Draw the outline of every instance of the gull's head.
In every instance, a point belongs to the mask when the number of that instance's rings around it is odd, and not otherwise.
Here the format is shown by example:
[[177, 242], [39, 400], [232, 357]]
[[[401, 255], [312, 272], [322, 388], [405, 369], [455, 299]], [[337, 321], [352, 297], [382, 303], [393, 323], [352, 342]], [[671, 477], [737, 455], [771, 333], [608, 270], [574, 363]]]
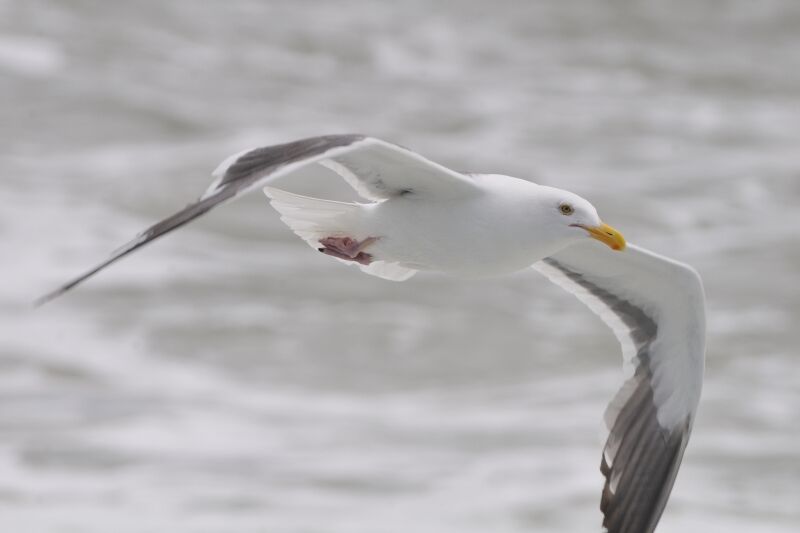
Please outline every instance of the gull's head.
[[558, 232], [568, 238], [575, 239], [590, 237], [601, 242], [614, 250], [625, 250], [626, 242], [622, 234], [612, 227], [602, 221], [593, 205], [582, 197], [564, 190], [548, 187], [541, 187], [543, 194], [544, 208], [551, 226], [558, 228]]

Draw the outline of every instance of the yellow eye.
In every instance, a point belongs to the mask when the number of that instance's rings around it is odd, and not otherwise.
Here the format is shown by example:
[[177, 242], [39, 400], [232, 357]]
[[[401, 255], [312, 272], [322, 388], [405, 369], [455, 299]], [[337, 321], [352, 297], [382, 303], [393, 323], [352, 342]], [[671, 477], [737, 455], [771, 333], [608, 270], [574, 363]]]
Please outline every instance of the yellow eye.
[[573, 214], [574, 212], [574, 208], [569, 204], [564, 203], [559, 206], [559, 209], [562, 214], [568, 216]]

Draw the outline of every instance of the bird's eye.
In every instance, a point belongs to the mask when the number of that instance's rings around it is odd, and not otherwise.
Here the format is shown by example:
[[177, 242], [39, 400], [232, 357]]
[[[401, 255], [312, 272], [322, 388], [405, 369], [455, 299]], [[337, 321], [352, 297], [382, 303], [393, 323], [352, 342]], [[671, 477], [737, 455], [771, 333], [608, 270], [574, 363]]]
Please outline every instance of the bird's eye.
[[561, 214], [566, 215], [568, 216], [573, 214], [574, 212], [574, 208], [569, 204], [564, 203], [559, 206], [559, 211], [560, 209]]

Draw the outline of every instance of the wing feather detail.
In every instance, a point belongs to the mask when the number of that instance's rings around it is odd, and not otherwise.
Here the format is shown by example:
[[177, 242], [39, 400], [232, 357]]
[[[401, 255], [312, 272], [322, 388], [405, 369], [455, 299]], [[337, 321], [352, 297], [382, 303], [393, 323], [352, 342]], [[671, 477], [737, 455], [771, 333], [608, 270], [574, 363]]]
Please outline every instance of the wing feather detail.
[[200, 198], [179, 211], [139, 233], [136, 237], [112, 253], [110, 257], [87, 271], [36, 300], [34, 305], [40, 305], [63, 294], [127, 255], [223, 204], [244, 194], [267, 185], [276, 178], [300, 173], [305, 167], [335, 160], [339, 166], [333, 169], [337, 172], [346, 172], [345, 180], [363, 196], [371, 200], [380, 200], [402, 194], [413, 194], [421, 196], [453, 196], [474, 194], [480, 190], [473, 180], [467, 176], [446, 168], [402, 147], [379, 139], [358, 134], [345, 134], [314, 137], [277, 145], [245, 150], [224, 160], [214, 172], [214, 181]]

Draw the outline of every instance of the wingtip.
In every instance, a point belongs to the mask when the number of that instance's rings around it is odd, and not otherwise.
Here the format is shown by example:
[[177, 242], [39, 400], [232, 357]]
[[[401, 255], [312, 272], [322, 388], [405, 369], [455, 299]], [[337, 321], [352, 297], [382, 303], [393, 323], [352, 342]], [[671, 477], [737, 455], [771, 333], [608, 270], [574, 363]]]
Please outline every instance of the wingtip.
[[41, 307], [61, 295], [68, 290], [69, 287], [64, 287], [62, 286], [55, 290], [46, 293], [38, 297], [31, 302], [31, 308], [37, 309]]
[[80, 284], [90, 277], [121, 256], [112, 256], [112, 258], [89, 271], [67, 282], [35, 299], [32, 303], [33, 308], [38, 308], [64, 294]]
[[51, 292], [46, 294], [38, 297], [32, 301], [30, 305], [32, 309], [37, 309], [41, 307], [57, 296]]

